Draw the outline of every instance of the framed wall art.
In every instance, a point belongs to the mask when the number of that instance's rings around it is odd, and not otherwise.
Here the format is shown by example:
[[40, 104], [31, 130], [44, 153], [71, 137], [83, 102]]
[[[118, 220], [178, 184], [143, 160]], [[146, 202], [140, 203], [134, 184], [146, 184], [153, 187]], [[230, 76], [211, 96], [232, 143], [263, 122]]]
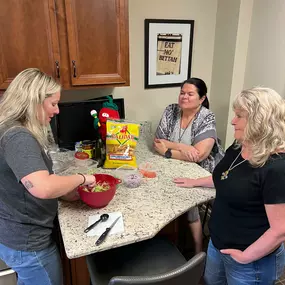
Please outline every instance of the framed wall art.
[[145, 19], [145, 88], [159, 88], [180, 86], [183, 81], [189, 78], [191, 73], [192, 51], [194, 27], [194, 20], [174, 20], [152, 19]]

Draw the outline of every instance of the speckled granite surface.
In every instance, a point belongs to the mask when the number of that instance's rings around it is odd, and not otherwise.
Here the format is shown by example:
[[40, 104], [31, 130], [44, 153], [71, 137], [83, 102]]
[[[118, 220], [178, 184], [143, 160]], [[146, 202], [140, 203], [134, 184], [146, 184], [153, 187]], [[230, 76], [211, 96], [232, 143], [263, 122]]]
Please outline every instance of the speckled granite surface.
[[[105, 208], [99, 209], [92, 209], [80, 201], [74, 202], [59, 202], [59, 221], [66, 253], [69, 258], [75, 258], [144, 240], [149, 239], [156, 235], [164, 226], [194, 206], [209, 200], [215, 197], [215, 190], [204, 188], [196, 188], [190, 189], [176, 187], [172, 180], [174, 177], [182, 177], [197, 178], [209, 175], [209, 173], [196, 164], [169, 159], [169, 160], [151, 152], [147, 147], [146, 141], [141, 141], [138, 146], [136, 153], [138, 163], [147, 161], [153, 163], [157, 169], [158, 177], [153, 179], [149, 179], [138, 188], [130, 189], [120, 184], [113, 199]], [[83, 230], [87, 227], [89, 215], [120, 211], [123, 215], [125, 231], [123, 233], [115, 235], [109, 235], [105, 241], [99, 247], [94, 244], [99, 237], [87, 237]], [[108, 173], [112, 174], [115, 170], [94, 169], [98, 173]], [[79, 171], [75, 168], [71, 168], [66, 173], [75, 173]]]

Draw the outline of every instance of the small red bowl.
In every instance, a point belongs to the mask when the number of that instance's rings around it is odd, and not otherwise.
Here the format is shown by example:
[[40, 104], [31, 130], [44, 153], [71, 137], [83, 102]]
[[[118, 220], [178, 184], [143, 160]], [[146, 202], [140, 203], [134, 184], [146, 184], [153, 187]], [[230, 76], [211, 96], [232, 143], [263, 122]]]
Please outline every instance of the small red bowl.
[[121, 183], [121, 180], [107, 174], [94, 174], [95, 177], [97, 182], [101, 183], [106, 182], [110, 185], [110, 189], [106, 191], [100, 192], [87, 192], [83, 190], [83, 186], [79, 186], [78, 188], [78, 192], [81, 199], [81, 200], [89, 206], [93, 208], [101, 208], [107, 206], [108, 204], [113, 198], [115, 194], [117, 184]]

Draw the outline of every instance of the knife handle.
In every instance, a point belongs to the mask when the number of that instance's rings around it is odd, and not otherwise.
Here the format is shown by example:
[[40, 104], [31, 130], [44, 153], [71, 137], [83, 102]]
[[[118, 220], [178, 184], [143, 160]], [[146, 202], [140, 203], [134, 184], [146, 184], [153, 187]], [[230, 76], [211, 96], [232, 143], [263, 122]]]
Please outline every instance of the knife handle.
[[97, 247], [99, 245], [104, 241], [111, 229], [112, 228], [106, 228], [105, 232], [103, 233], [102, 234], [98, 239], [96, 242]]
[[101, 220], [100, 218], [99, 220], [98, 220], [94, 223], [92, 224], [83, 231], [86, 233], [88, 232], [95, 227]]

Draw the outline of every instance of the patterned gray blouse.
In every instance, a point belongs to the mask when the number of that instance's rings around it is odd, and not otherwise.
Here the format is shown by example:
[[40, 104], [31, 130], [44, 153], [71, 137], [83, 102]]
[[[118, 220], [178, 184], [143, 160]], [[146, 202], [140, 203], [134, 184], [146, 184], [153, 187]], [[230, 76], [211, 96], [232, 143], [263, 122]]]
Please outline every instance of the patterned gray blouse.
[[[210, 154], [206, 159], [198, 163], [202, 167], [212, 173], [215, 167], [222, 158], [224, 156], [224, 152], [217, 137], [216, 131], [216, 127], [215, 116], [213, 112], [202, 106], [195, 116], [191, 126], [191, 132], [189, 126], [189, 131], [185, 131], [182, 142], [189, 145], [194, 145], [203, 140], [208, 138], [212, 138], [216, 141]], [[181, 110], [178, 104], [170, 104], [165, 110], [160, 121], [156, 131], [155, 137], [159, 139], [164, 139], [175, 142], [178, 142], [176, 134], [179, 132], [180, 121], [181, 117]]]

